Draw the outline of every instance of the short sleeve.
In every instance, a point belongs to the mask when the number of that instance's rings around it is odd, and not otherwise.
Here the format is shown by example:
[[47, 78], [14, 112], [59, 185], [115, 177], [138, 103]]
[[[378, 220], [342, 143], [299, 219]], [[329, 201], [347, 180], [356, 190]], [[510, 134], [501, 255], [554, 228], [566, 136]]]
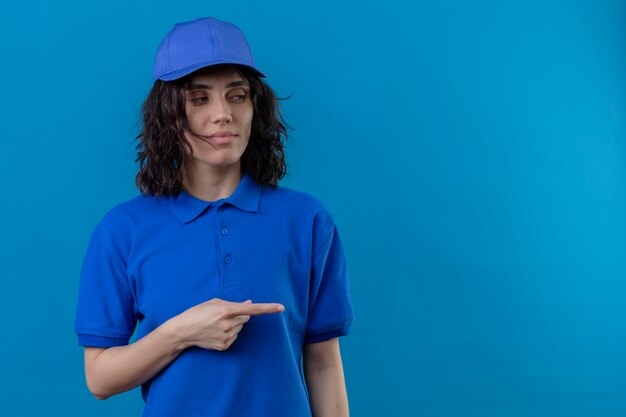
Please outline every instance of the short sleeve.
[[121, 255], [107, 246], [98, 231], [93, 230], [82, 264], [78, 297], [74, 328], [80, 346], [109, 347], [128, 344], [134, 330], [136, 322], [136, 316], [134, 308], [134, 300], [126, 274], [126, 263]]
[[354, 314], [350, 293], [347, 265], [342, 243], [337, 227], [331, 218], [326, 227], [326, 232], [319, 247], [315, 249], [312, 257], [311, 278], [311, 285], [306, 332], [304, 340], [305, 343], [314, 343], [349, 334], [351, 330]]

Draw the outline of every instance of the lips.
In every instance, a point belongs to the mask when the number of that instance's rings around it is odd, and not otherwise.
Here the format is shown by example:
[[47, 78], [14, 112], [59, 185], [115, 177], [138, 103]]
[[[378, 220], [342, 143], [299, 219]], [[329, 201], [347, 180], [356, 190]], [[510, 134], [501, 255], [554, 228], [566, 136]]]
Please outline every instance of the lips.
[[210, 136], [210, 139], [215, 143], [219, 144], [223, 144], [233, 142], [236, 135], [231, 134], [221, 135], [216, 135], [218, 134]]
[[219, 131], [210, 136], [213, 137], [225, 137], [234, 136], [236, 135], [232, 132], [228, 131]]

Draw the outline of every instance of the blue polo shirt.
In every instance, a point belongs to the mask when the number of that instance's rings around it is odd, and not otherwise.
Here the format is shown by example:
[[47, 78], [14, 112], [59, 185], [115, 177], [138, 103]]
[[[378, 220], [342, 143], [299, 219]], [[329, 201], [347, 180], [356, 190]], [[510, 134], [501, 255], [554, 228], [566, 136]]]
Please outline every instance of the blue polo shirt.
[[310, 194], [281, 186], [275, 189], [256, 183], [245, 171], [236, 189], [229, 197], [210, 202], [199, 199], [183, 191], [177, 196], [158, 197], [139, 195], [110, 209], [93, 229], [82, 265], [74, 329], [80, 346], [112, 347], [128, 344], [137, 326], [138, 340], [169, 319], [200, 303], [216, 298], [232, 301], [277, 302], [285, 306], [285, 312], [250, 317], [234, 342], [225, 352], [196, 347], [188, 348], [158, 374], [140, 387], [145, 404], [143, 416], [213, 417], [226, 416], [312, 416], [300, 362], [303, 345], [349, 334], [354, 317], [344, 251], [334, 218], [320, 201]]

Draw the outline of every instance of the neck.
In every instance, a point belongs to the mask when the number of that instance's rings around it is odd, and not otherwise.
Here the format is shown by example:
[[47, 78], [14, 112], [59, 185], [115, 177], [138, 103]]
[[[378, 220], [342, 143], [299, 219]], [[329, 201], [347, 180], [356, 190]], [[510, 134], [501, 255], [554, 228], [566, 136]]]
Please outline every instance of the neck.
[[214, 201], [223, 198], [227, 198], [235, 191], [241, 180], [242, 176], [240, 163], [226, 167], [198, 167], [185, 169], [183, 173], [183, 187], [187, 193], [199, 199], [206, 201]]

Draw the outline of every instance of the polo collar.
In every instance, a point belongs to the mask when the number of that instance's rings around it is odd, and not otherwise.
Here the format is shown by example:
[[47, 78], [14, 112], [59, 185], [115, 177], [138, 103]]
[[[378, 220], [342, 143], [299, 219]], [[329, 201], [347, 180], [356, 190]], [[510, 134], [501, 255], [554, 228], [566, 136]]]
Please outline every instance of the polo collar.
[[253, 178], [244, 172], [241, 180], [234, 192], [228, 197], [212, 201], [208, 201], [202, 200], [189, 194], [185, 191], [181, 190], [178, 196], [170, 196], [169, 205], [176, 216], [182, 223], [187, 223], [193, 220], [208, 207], [213, 204], [219, 207], [228, 203], [237, 207], [242, 210], [250, 212], [258, 212], [261, 188], [260, 184], [256, 183]]

